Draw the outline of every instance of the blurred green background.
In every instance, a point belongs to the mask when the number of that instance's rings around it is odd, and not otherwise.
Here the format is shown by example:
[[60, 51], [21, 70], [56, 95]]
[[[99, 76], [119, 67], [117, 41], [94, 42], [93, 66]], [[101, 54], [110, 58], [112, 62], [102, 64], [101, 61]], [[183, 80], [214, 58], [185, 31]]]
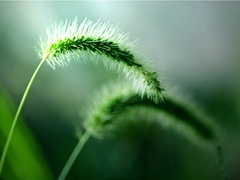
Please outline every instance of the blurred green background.
[[[6, 111], [1, 111], [0, 130], [10, 128], [4, 126], [4, 119], [12, 119], [5, 116], [13, 116], [27, 84], [35, 68], [40, 61], [34, 49], [38, 44], [39, 36], [44, 34], [46, 28], [57, 22], [67, 19], [72, 19], [77, 16], [80, 22], [86, 17], [94, 21], [100, 19], [104, 22], [109, 21], [114, 24], [119, 24], [126, 33], [130, 32], [130, 40], [138, 40], [138, 49], [154, 66], [167, 87], [173, 85], [182, 89], [201, 105], [204, 110], [214, 118], [223, 130], [221, 138], [226, 166], [227, 175], [229, 179], [240, 179], [240, 134], [239, 130], [240, 120], [240, 2], [121, 2], [97, 1], [89, 2], [74, 1], [70, 2], [0, 2], [0, 87], [8, 93], [1, 93], [5, 106], [10, 109], [11, 115], [5, 115]], [[116, 135], [99, 141], [93, 138], [88, 142], [71, 170], [67, 179], [200, 179], [219, 179], [218, 161], [215, 149], [206, 150], [196, 147], [178, 134], [161, 128], [155, 124], [142, 121], [137, 124], [129, 124], [118, 132], [111, 132]], [[82, 114], [92, 94], [101, 86], [119, 77], [114, 73], [107, 71], [101, 66], [97, 67], [91, 64], [81, 64], [73, 62], [66, 67], [53, 70], [46, 63], [42, 68], [35, 81], [23, 109], [21, 123], [28, 128], [26, 137], [33, 136], [26, 146], [32, 152], [38, 160], [41, 171], [45, 171], [46, 177], [56, 179], [77, 141], [77, 136], [82, 129], [81, 125], [83, 121]], [[30, 165], [32, 161], [26, 161], [29, 175], [24, 177], [16, 176], [9, 170], [10, 166], [6, 166], [3, 173], [6, 178], [10, 174], [17, 179], [30, 179], [30, 174], [35, 175], [35, 179], [42, 179]], [[1, 152], [5, 141], [4, 136], [0, 133]], [[18, 167], [21, 159], [15, 158], [12, 165]], [[27, 151], [22, 156], [26, 157], [30, 156]]]

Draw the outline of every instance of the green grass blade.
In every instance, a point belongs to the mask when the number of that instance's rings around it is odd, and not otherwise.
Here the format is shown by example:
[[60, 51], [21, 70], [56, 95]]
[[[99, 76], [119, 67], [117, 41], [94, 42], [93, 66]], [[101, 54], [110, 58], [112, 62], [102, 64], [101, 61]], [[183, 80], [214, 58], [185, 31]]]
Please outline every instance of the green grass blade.
[[[9, 147], [8, 155], [5, 160], [4, 170], [2, 173], [1, 178], [6, 179], [42, 179], [49, 180], [53, 179], [50, 169], [35, 138], [22, 119], [20, 118], [17, 126], [14, 131], [14, 135], [12, 139], [11, 144]], [[14, 106], [8, 94], [2, 90], [0, 86], [0, 125], [1, 123], [0, 130], [0, 149], [3, 150], [4, 145], [7, 138], [12, 121], [13, 118]]]

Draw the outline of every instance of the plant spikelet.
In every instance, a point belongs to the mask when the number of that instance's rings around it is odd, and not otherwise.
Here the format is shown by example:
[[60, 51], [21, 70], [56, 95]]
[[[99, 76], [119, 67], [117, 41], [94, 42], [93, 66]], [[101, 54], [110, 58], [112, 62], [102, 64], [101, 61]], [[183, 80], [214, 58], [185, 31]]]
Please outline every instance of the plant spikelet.
[[131, 81], [136, 90], [141, 94], [147, 94], [147, 96], [157, 102], [161, 99], [161, 93], [163, 90], [157, 78], [157, 73], [155, 72], [148, 71], [144, 64], [139, 61], [136, 54], [132, 53], [132, 49], [133, 43], [129, 42], [128, 35], [123, 33], [121, 29], [117, 26], [110, 25], [109, 23], [103, 23], [99, 21], [94, 23], [86, 18], [79, 26], [76, 18], [72, 21], [65, 20], [67, 21], [55, 25], [51, 30], [47, 29], [46, 36], [45, 38], [41, 38], [40, 42], [41, 50], [39, 54], [42, 59], [47, 61], [54, 69], [56, 65], [64, 65], [68, 63], [73, 59], [77, 59], [83, 62], [88, 62], [90, 61], [95, 64], [102, 63], [107, 69], [114, 70], [121, 74], [123, 74], [126, 79]]
[[154, 114], [154, 119], [158, 120], [162, 126], [172, 126], [172, 128], [181, 133], [191, 140], [198, 143], [199, 142], [206, 144], [211, 144], [216, 142], [218, 136], [217, 129], [215, 125], [211, 119], [202, 112], [195, 108], [190, 106], [191, 102], [190, 101], [186, 102], [179, 101], [178, 98], [174, 98], [174, 95], [171, 95], [164, 93], [163, 94], [164, 101], [162, 101], [157, 104], [155, 102], [148, 98], [146, 94], [143, 95], [143, 97], [134, 91], [130, 86], [125, 83], [120, 83], [120, 84], [107, 87], [104, 87], [102, 91], [96, 96], [88, 113], [85, 124], [86, 129], [92, 129], [96, 136], [101, 135], [105, 128], [106, 130], [107, 125], [112, 124], [115, 118], [121, 119], [121, 114], [125, 112], [134, 108], [140, 108], [141, 111], [137, 112], [135, 111], [134, 117], [136, 117], [136, 113], [140, 114], [142, 110], [140, 107], [144, 108], [145, 116], [150, 117]]

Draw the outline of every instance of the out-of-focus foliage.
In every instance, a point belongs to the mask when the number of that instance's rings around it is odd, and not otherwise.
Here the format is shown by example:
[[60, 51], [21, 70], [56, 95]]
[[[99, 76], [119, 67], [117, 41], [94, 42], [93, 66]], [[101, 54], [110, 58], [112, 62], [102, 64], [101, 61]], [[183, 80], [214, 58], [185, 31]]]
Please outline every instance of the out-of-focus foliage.
[[[28, 128], [22, 118], [16, 127], [14, 134], [9, 150], [4, 167], [3, 175], [2, 179], [44, 179], [48, 180], [53, 179], [51, 172], [47, 163], [37, 142], [32, 133]], [[0, 130], [0, 146], [2, 150], [6, 142], [7, 136], [9, 132], [10, 127], [13, 120], [15, 108], [8, 94], [0, 87], [0, 125], [1, 123]]]

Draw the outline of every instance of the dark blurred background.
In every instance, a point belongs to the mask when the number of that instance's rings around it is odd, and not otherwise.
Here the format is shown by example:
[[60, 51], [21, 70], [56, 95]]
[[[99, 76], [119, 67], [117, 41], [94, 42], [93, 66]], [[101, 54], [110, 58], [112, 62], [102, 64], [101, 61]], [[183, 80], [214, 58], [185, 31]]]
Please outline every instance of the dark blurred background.
[[[38, 44], [40, 35], [44, 34], [47, 27], [51, 27], [53, 23], [78, 17], [79, 23], [86, 17], [94, 21], [100, 19], [104, 22], [109, 21], [114, 24], [118, 24], [126, 33], [130, 32], [130, 40], [138, 40], [138, 50], [154, 65], [165, 85], [170, 87], [173, 85], [180, 88], [193, 98], [209, 115], [213, 117], [223, 130], [221, 138], [227, 175], [229, 179], [240, 179], [240, 145], [239, 141], [240, 109], [240, 2], [121, 2], [81, 2], [74, 1], [70, 2], [0, 2], [0, 87], [6, 91], [13, 101], [13, 115], [30, 78], [40, 60], [34, 49]], [[67, 179], [196, 179], [220, 179], [217, 155], [215, 149], [202, 149], [193, 145], [183, 137], [154, 124], [143, 122], [136, 125], [129, 123], [128, 128], [122, 128], [121, 132], [112, 132], [117, 135], [101, 140], [91, 139], [86, 145], [73, 167]], [[55, 71], [45, 63], [35, 81], [22, 112], [22, 122], [26, 124], [39, 148], [43, 159], [49, 167], [45, 167], [56, 179], [77, 141], [77, 136], [83, 120], [81, 112], [85, 109], [88, 101], [94, 92], [101, 86], [119, 77], [114, 73], [107, 71], [101, 66], [97, 67], [91, 64], [82, 65], [73, 61], [66, 68], [59, 67]], [[2, 144], [5, 141], [0, 136]], [[30, 168], [28, 173], [34, 173]]]

